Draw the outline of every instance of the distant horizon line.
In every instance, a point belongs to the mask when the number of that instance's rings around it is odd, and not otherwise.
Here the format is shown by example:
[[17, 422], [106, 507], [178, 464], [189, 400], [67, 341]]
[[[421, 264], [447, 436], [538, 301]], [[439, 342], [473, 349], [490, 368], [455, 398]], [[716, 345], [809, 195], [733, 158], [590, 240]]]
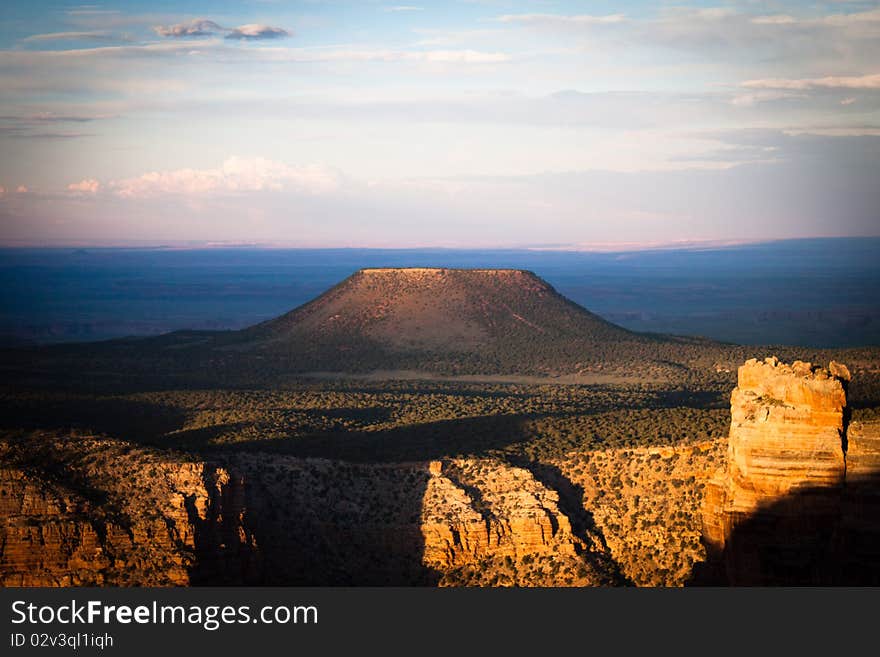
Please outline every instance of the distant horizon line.
[[698, 239], [634, 241], [604, 241], [549, 244], [489, 244], [468, 246], [453, 244], [373, 245], [340, 244], [314, 245], [282, 241], [196, 240], [0, 240], [0, 249], [8, 250], [27, 249], [74, 249], [191, 250], [231, 249], [319, 251], [323, 250], [404, 251], [512, 251], [610, 253], [642, 251], [660, 251], [717, 249], [784, 242], [829, 240], [880, 239], [880, 235], [854, 235], [850, 236], [816, 236], [749, 239]]

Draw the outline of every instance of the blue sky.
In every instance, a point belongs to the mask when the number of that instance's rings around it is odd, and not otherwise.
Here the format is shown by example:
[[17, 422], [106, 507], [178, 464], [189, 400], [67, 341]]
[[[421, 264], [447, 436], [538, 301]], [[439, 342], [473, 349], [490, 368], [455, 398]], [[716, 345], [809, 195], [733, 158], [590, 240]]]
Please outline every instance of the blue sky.
[[645, 2], [454, 0], [443, 2], [302, 1], [73, 3], [4, 2], [0, 26], [0, 239], [1, 243], [249, 242], [311, 246], [556, 246], [880, 234], [880, 5], [876, 2]]

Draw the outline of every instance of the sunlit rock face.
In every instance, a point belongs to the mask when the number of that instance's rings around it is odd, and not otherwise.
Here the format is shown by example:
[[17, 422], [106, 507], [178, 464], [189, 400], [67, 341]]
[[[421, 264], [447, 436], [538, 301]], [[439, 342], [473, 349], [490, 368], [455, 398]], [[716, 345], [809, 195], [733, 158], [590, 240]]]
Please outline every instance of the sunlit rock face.
[[245, 526], [241, 482], [223, 469], [203, 463], [151, 462], [147, 467], [133, 468], [120, 457], [119, 471], [102, 467], [100, 474], [111, 487], [110, 491], [92, 489], [83, 484], [80, 472], [67, 483], [56, 481], [30, 468], [5, 467], [0, 470], [0, 586], [172, 586], [206, 582], [241, 583], [252, 569], [251, 558], [255, 545]]
[[[731, 424], [729, 438], [728, 471], [710, 485], [718, 489], [714, 495], [723, 495], [726, 515], [750, 514], [762, 504], [786, 495], [794, 488], [812, 486], [836, 486], [844, 480], [846, 467], [843, 448], [844, 410], [846, 405], [845, 380], [833, 376], [826, 369], [812, 367], [809, 363], [795, 362], [791, 367], [768, 358], [764, 363], [752, 359], [738, 369], [738, 384], [731, 394]], [[708, 535], [706, 539], [723, 547], [728, 527], [719, 533]]]
[[879, 526], [876, 479], [880, 462], [880, 433], [875, 425], [861, 424], [849, 426], [846, 390], [851, 375], [846, 367], [832, 361], [827, 369], [798, 361], [788, 365], [769, 357], [762, 362], [752, 359], [738, 369], [738, 384], [731, 394], [731, 418], [727, 468], [718, 472], [708, 487], [703, 509], [703, 541], [707, 548], [708, 564], [694, 575], [697, 583], [724, 583], [744, 585], [870, 583], [877, 578], [876, 554], [880, 549], [874, 540]]
[[260, 454], [234, 454], [223, 464], [198, 461], [103, 438], [35, 435], [26, 443], [0, 444], [6, 465], [0, 469], [0, 586], [148, 586], [312, 584], [429, 585], [610, 585], [621, 580], [601, 538], [573, 524], [559, 502], [559, 494], [527, 470], [491, 459], [464, 459], [384, 465], [361, 464]]
[[429, 464], [430, 477], [427, 483], [424, 499], [421, 530], [424, 537], [424, 563], [440, 574], [440, 585], [473, 585], [562, 586], [608, 585], [618, 583], [619, 575], [603, 542], [593, 531], [573, 529], [572, 521], [560, 507], [560, 495], [539, 481], [526, 469], [507, 465], [491, 459], [454, 459], [442, 463], [438, 461]]

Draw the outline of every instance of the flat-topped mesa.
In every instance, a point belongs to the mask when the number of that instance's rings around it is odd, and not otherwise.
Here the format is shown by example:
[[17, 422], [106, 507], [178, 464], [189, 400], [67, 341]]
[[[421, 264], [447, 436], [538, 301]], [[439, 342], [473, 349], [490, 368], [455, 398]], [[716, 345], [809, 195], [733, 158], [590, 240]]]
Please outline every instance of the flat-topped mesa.
[[359, 270], [359, 273], [370, 275], [381, 274], [392, 274], [404, 276], [415, 276], [429, 274], [438, 275], [457, 272], [464, 273], [498, 275], [522, 275], [537, 278], [535, 274], [527, 270], [506, 268], [458, 268], [436, 267], [383, 267], [381, 268], [363, 268]]
[[415, 276], [427, 274], [441, 275], [445, 273], [456, 272], [480, 274], [501, 275], [524, 275], [533, 277], [537, 277], [535, 274], [527, 270], [504, 268], [457, 268], [435, 267], [384, 267], [382, 268], [363, 268], [358, 271], [366, 275], [377, 274], [392, 274], [405, 276], [410, 275]]
[[517, 288], [524, 288], [536, 291], [552, 291], [552, 286], [531, 271], [518, 269], [415, 267], [389, 268], [362, 268], [349, 280], [356, 284], [359, 279], [366, 281], [433, 287], [439, 284], [466, 284], [505, 283]]
[[664, 341], [633, 333], [607, 321], [560, 295], [551, 285], [530, 271], [514, 269], [472, 269], [416, 267], [412, 268], [370, 268], [360, 270], [315, 299], [281, 316], [226, 337], [228, 353], [240, 355], [256, 352], [272, 355], [262, 359], [261, 368], [273, 362], [281, 370], [315, 372], [335, 371], [408, 370], [442, 372], [448, 374], [567, 374], [629, 361], [627, 354], [646, 345], [656, 346]]

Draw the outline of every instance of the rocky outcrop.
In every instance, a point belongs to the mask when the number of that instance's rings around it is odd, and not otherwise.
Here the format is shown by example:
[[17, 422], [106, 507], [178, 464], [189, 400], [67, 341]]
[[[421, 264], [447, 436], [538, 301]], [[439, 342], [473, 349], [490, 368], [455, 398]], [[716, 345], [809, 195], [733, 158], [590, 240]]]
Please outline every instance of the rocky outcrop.
[[440, 571], [489, 556], [520, 558], [526, 554], [557, 551], [574, 556], [576, 540], [572, 534], [569, 519], [558, 510], [558, 494], [547, 489], [521, 468], [506, 467], [491, 461], [470, 461], [459, 460], [447, 462], [444, 474], [433, 463], [434, 473], [428, 480], [422, 518], [422, 532], [425, 538], [424, 562]]
[[0, 569], [0, 586], [80, 586], [114, 584], [157, 585], [187, 584], [187, 555], [173, 550], [165, 526], [150, 519], [131, 525], [95, 509], [92, 503], [77, 492], [14, 468], [0, 470]]
[[455, 459], [428, 465], [431, 476], [427, 482], [421, 529], [424, 539], [424, 563], [441, 573], [440, 585], [538, 585], [549, 586], [572, 585], [604, 585], [620, 583], [622, 579], [601, 538], [590, 531], [574, 528], [572, 520], [561, 508], [559, 493], [540, 481], [529, 470], [489, 459]]
[[576, 584], [613, 584], [603, 542], [576, 530], [560, 507], [558, 493], [536, 480], [529, 471], [484, 458], [387, 465], [371, 465], [246, 453], [231, 455], [222, 463], [208, 463], [103, 438], [33, 435], [25, 441], [0, 446], [5, 466], [0, 472], [0, 584], [18, 586], [247, 584], [251, 585]]
[[731, 424], [729, 437], [727, 469], [709, 484], [704, 517], [704, 539], [711, 552], [723, 550], [725, 542], [738, 518], [750, 516], [762, 505], [786, 495], [796, 488], [837, 486], [844, 480], [846, 471], [844, 444], [844, 410], [846, 406], [845, 382], [849, 379], [836, 377], [827, 370], [797, 361], [791, 366], [780, 363], [773, 357], [762, 362], [752, 359], [738, 369], [738, 384], [731, 394]]
[[6, 465], [0, 472], [0, 583], [5, 586], [74, 586], [78, 585], [153, 586], [184, 585], [195, 583], [243, 583], [254, 566], [253, 541], [245, 529], [241, 482], [217, 465], [157, 458], [119, 442], [89, 438], [82, 440], [57, 440], [51, 437], [34, 436], [24, 453], [17, 449], [20, 445], [0, 443], [0, 455]]
[[707, 564], [695, 570], [695, 582], [752, 585], [866, 583], [877, 580], [878, 543], [874, 541], [880, 520], [875, 502], [880, 451], [877, 428], [863, 425], [849, 426], [846, 391], [851, 375], [845, 366], [832, 361], [827, 369], [798, 361], [789, 366], [769, 357], [762, 362], [752, 359], [739, 368], [738, 383], [731, 396], [731, 421], [727, 466], [708, 485], [704, 501], [702, 538], [707, 550]]

